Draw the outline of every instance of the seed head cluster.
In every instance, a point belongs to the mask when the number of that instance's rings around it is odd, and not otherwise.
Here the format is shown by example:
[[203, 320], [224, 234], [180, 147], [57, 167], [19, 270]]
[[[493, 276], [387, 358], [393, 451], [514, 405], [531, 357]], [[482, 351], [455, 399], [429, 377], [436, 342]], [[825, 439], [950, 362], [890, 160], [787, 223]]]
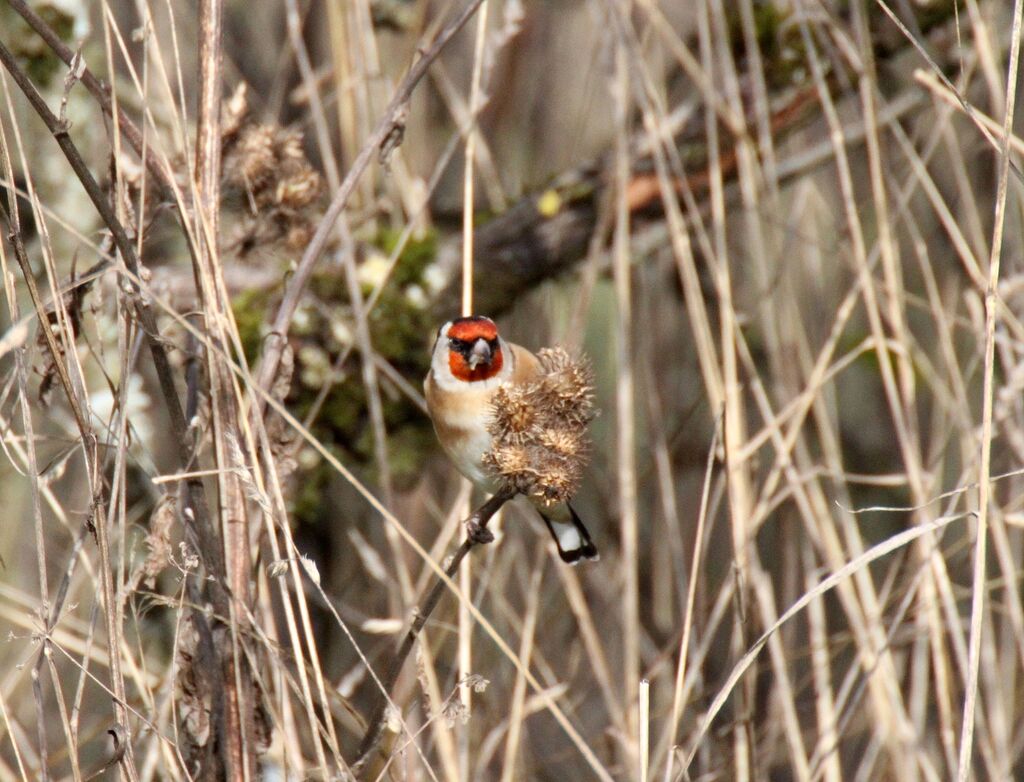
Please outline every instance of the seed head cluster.
[[492, 437], [492, 447], [484, 456], [484, 461], [504, 488], [552, 504], [567, 500], [575, 493], [587, 461], [590, 445], [587, 427], [596, 414], [593, 402], [592, 371], [584, 360], [571, 357], [562, 347], [539, 350], [538, 357], [543, 370], [537, 379], [524, 384], [501, 386], [494, 396], [488, 429]]
[[244, 216], [237, 227], [235, 245], [241, 256], [254, 247], [282, 243], [287, 250], [303, 249], [313, 232], [318, 203], [323, 191], [322, 179], [306, 158], [301, 130], [256, 122], [250, 115], [246, 90], [243, 83], [224, 105], [222, 125], [222, 160], [224, 197], [228, 202], [237, 201]]

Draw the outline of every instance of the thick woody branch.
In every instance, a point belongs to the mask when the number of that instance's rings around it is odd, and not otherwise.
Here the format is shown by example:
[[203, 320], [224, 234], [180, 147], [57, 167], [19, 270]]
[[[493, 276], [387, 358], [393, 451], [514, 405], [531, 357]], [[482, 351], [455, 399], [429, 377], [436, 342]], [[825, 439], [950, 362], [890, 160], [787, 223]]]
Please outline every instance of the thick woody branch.
[[[226, 444], [231, 439], [238, 441], [239, 415], [229, 369], [222, 360], [222, 351], [206, 350], [206, 359], [218, 466], [218, 497], [225, 551], [223, 573], [233, 598], [228, 642], [220, 645], [217, 663], [221, 668], [224, 687], [221, 714], [213, 714], [223, 732], [222, 757], [211, 759], [215, 767], [231, 779], [251, 778], [256, 772], [254, 712], [255, 697], [253, 677], [241, 645], [239, 628], [248, 612], [251, 569], [247, 504], [241, 483], [231, 464], [234, 457]], [[204, 326], [214, 345], [227, 346], [225, 307], [231, 306], [220, 296], [222, 274], [218, 255], [221, 169], [221, 82], [223, 5], [220, 0], [201, 0], [199, 7], [199, 102], [195, 167], [196, 194], [195, 207], [195, 273], [203, 294]], [[206, 768], [205, 773], [212, 778], [214, 769]]]

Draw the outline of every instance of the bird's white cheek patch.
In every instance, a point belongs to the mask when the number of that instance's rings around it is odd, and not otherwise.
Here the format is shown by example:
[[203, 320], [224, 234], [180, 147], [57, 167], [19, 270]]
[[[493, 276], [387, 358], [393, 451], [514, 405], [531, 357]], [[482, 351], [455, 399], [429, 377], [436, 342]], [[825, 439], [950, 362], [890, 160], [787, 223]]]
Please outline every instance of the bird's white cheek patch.
[[580, 549], [583, 545], [583, 541], [579, 532], [571, 523], [552, 522], [561, 549], [566, 552], [571, 552]]

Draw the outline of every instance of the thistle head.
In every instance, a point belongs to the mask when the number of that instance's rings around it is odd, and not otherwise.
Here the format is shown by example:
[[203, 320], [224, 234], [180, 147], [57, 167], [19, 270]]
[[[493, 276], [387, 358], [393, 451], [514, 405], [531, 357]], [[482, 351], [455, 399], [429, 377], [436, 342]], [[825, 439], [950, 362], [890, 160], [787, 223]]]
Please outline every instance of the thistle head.
[[542, 372], [530, 382], [499, 387], [494, 396], [488, 429], [492, 437], [491, 449], [484, 455], [484, 462], [503, 488], [552, 504], [568, 500], [577, 490], [591, 446], [587, 427], [596, 414], [593, 402], [592, 372], [584, 360], [570, 356], [563, 348], [542, 349], [538, 354]]

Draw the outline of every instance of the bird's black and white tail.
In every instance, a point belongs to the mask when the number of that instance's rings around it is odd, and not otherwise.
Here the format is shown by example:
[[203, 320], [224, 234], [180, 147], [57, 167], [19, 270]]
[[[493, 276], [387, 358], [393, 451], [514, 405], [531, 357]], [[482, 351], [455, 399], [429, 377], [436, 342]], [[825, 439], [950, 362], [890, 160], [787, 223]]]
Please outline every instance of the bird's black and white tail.
[[585, 526], [571, 505], [565, 503], [569, 517], [568, 521], [555, 520], [544, 512], [539, 511], [553, 537], [561, 559], [570, 564], [576, 564], [582, 559], [599, 560], [598, 551]]

